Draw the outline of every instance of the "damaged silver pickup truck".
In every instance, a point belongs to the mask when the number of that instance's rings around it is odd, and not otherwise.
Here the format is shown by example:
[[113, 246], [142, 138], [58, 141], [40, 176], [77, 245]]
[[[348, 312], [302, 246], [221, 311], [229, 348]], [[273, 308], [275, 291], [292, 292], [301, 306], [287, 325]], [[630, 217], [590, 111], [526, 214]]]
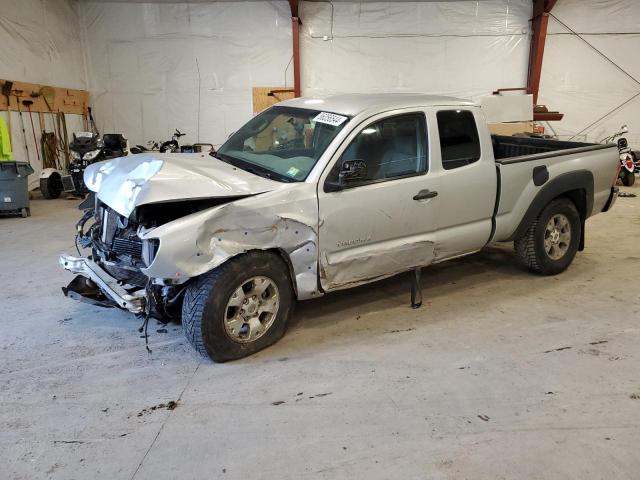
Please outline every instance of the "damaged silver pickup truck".
[[617, 195], [616, 180], [619, 160], [616, 146], [490, 135], [481, 109], [470, 101], [425, 95], [392, 94], [386, 95], [344, 95], [318, 99], [301, 98], [282, 102], [251, 119], [214, 154], [142, 154], [109, 160], [87, 167], [84, 182], [94, 194], [84, 202], [85, 214], [77, 227], [78, 242], [92, 253], [86, 257], [60, 256], [60, 266], [79, 275], [63, 291], [70, 297], [159, 319], [181, 318], [187, 339], [197, 351], [219, 362], [251, 355], [282, 337], [296, 301], [319, 297], [325, 293], [370, 282], [406, 271], [415, 271], [413, 306], [418, 306], [420, 267], [476, 252], [492, 241], [514, 241], [518, 259], [534, 273], [550, 275], [564, 271], [585, 243], [585, 219], [612, 207]]

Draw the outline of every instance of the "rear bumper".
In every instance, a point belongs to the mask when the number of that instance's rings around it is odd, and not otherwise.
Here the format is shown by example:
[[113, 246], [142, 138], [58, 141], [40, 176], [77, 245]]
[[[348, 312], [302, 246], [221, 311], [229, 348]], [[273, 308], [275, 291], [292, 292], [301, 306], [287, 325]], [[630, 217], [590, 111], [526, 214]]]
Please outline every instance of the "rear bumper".
[[89, 258], [60, 255], [59, 264], [68, 271], [79, 274], [91, 282], [81, 281], [77, 277], [62, 291], [70, 298], [98, 305], [106, 306], [104, 300], [100, 300], [96, 294], [95, 286], [116, 306], [137, 314], [144, 311], [146, 295], [144, 289], [123, 285]]
[[609, 197], [602, 211], [602, 212], [606, 212], [612, 208], [617, 199], [619, 190], [619, 187], [615, 186], [613, 186], [610, 193]]

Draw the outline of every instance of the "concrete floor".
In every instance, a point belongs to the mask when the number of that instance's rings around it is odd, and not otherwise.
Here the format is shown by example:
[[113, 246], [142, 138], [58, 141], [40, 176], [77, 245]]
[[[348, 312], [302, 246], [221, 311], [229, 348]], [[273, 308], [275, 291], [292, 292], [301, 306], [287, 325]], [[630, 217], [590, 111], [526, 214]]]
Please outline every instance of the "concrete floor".
[[[137, 331], [140, 321], [127, 313], [80, 304], [64, 298], [60, 290], [72, 277], [57, 267], [57, 253], [73, 251], [73, 226], [79, 216], [75, 200], [32, 201], [32, 218], [0, 218], [0, 349], [0, 460], [1, 478], [30, 479], [297, 478], [508, 479], [637, 479], [640, 466], [640, 300], [637, 288], [640, 268], [640, 198], [620, 198], [613, 211], [587, 221], [587, 246], [567, 272], [554, 278], [535, 277], [514, 267], [510, 247], [493, 247], [469, 257], [424, 270], [425, 308], [410, 310], [408, 275], [301, 304], [287, 336], [277, 345], [239, 362], [217, 365], [197, 357], [183, 339], [180, 325], [170, 325], [164, 334], [152, 323], [149, 355]], [[155, 406], [177, 400], [174, 410]]]

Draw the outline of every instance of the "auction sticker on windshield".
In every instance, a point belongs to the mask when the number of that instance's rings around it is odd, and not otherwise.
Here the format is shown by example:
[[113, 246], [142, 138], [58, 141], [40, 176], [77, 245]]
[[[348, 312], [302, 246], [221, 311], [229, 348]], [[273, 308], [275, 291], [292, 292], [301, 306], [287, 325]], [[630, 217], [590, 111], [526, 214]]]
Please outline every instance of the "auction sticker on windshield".
[[348, 117], [336, 114], [325, 112], [320, 112], [313, 120], [313, 121], [330, 125], [334, 126], [338, 126], [342, 124]]

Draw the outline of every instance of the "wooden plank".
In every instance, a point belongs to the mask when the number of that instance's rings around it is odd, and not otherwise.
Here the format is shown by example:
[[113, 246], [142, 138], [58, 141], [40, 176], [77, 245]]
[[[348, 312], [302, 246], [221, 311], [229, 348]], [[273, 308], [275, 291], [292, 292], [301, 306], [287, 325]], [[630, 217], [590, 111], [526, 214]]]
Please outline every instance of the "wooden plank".
[[[287, 89], [283, 87], [255, 87], [252, 89], [253, 105], [253, 113], [255, 115], [275, 104], [282, 101], [294, 98], [294, 89]], [[272, 93], [272, 95], [268, 94]]]
[[[6, 97], [0, 95], [0, 111], [7, 111], [8, 108], [12, 111], [18, 111], [18, 99], [20, 102], [27, 100], [33, 101], [31, 108], [31, 112], [40, 112], [44, 113], [57, 112], [62, 112], [66, 114], [72, 114], [85, 115], [89, 102], [89, 92], [84, 90], [72, 89], [17, 81], [13, 81], [10, 104], [7, 109], [7, 101]], [[21, 104], [20, 109], [25, 110], [26, 108]], [[43, 87], [47, 98], [43, 95]], [[0, 80], [3, 85], [6, 80]]]

